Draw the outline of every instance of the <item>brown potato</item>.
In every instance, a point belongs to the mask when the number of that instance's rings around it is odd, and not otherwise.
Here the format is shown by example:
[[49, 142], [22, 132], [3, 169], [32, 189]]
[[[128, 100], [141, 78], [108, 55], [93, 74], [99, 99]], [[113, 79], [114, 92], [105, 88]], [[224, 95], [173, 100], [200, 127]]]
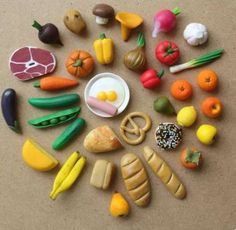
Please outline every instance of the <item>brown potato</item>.
[[79, 34], [85, 29], [86, 25], [79, 11], [78, 11], [74, 9], [69, 9], [66, 13], [63, 20], [66, 27], [72, 32], [76, 34]]

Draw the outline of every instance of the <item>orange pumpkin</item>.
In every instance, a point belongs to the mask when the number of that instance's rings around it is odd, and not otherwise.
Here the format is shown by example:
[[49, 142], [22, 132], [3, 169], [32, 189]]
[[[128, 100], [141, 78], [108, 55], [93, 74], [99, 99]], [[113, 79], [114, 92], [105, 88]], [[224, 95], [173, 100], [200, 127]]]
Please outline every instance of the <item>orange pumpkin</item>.
[[72, 52], [71, 52], [67, 59], [65, 64], [66, 66], [67, 71], [72, 75], [80, 78], [88, 76], [93, 70], [94, 68], [94, 62], [93, 58], [88, 52], [81, 50], [76, 50]]

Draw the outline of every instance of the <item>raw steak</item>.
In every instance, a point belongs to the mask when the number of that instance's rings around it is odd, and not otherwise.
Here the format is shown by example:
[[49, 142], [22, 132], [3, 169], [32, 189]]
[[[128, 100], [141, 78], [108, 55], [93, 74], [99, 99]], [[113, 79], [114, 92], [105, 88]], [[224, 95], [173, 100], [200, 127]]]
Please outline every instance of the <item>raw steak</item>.
[[9, 65], [10, 69], [14, 76], [15, 76], [20, 80], [24, 81], [25, 80], [29, 80], [50, 73], [54, 71], [56, 66], [56, 59], [54, 55], [50, 52], [39, 48], [26, 46], [15, 50], [9, 59]]

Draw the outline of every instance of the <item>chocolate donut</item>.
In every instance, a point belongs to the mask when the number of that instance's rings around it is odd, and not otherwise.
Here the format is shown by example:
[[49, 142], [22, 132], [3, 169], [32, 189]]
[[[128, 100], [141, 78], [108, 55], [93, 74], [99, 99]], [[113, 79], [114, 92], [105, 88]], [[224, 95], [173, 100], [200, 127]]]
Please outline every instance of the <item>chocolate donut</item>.
[[160, 123], [157, 128], [155, 132], [155, 138], [158, 146], [163, 149], [175, 149], [179, 144], [182, 140], [182, 130], [180, 127], [173, 123]]

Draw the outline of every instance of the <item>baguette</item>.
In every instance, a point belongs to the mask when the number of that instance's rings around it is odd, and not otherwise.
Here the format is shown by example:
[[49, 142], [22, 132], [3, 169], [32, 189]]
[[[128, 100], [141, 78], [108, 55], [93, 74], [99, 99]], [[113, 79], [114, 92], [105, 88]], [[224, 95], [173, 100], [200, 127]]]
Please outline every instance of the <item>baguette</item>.
[[154, 172], [156, 176], [158, 176], [165, 185], [170, 192], [177, 198], [179, 199], [183, 199], [186, 195], [186, 191], [184, 186], [177, 176], [176, 175], [169, 166], [153, 149], [148, 146], [144, 146], [144, 157], [147, 162]]
[[147, 206], [149, 204], [151, 196], [151, 191], [149, 179], [145, 169], [141, 161], [135, 154], [129, 153], [123, 156], [121, 160], [121, 171], [124, 182], [127, 190], [131, 198], [135, 203], [137, 205], [141, 207]]

